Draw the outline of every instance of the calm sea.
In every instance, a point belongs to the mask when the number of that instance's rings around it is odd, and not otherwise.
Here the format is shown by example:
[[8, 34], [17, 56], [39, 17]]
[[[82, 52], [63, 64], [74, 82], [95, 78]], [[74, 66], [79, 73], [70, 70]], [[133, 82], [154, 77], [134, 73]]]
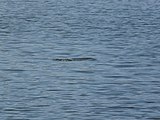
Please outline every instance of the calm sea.
[[160, 2], [156, 0], [100, 0], [0, 0], [0, 119], [3, 120], [160, 120]]

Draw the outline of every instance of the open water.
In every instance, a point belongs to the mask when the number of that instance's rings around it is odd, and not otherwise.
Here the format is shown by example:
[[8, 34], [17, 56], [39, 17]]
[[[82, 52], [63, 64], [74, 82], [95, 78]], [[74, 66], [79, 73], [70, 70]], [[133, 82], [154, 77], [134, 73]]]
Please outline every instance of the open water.
[[155, 0], [89, 0], [0, 0], [0, 120], [160, 120], [160, 2]]

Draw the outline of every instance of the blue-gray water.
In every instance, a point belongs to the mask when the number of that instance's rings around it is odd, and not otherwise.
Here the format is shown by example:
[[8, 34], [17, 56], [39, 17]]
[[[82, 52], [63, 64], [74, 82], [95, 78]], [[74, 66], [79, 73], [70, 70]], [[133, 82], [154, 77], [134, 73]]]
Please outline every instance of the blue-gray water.
[[[135, 0], [0, 0], [0, 119], [3, 120], [160, 120], [160, 13], [160, 4], [145, 0], [141, 1]], [[69, 58], [82, 58], [84, 57], [90, 57], [97, 60], [67, 61], [59, 61], [54, 59]]]

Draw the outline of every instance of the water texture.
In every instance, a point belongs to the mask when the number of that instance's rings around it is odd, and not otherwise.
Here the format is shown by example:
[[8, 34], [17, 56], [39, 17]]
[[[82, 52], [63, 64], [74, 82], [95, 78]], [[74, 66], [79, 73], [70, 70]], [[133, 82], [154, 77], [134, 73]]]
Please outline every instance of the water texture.
[[160, 2], [154, 0], [150, 2], [147, 0], [58, 0], [0, 0], [0, 119], [3, 120], [160, 120], [160, 13]]

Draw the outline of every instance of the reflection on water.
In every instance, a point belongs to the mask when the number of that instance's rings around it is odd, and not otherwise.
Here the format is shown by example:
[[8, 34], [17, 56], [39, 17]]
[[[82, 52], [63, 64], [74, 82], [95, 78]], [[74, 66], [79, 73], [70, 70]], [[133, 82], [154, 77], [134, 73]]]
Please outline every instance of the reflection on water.
[[70, 120], [74, 119], [79, 120], [144, 120], [156, 120], [160, 119], [159, 113], [160, 111], [160, 80], [160, 44], [159, 40], [160, 36], [160, 14], [159, 16], [160, 9], [159, 5], [152, 2], [148, 5], [148, 1], [116, 0], [101, 0], [97, 1], [87, 0], [58, 0], [50, 1], [52, 0], [35, 1], [25, 0], [21, 1], [17, 0], [12, 1], [6, 0], [1, 0], [0, 3], [0, 90], [0, 119], [5, 120]]

